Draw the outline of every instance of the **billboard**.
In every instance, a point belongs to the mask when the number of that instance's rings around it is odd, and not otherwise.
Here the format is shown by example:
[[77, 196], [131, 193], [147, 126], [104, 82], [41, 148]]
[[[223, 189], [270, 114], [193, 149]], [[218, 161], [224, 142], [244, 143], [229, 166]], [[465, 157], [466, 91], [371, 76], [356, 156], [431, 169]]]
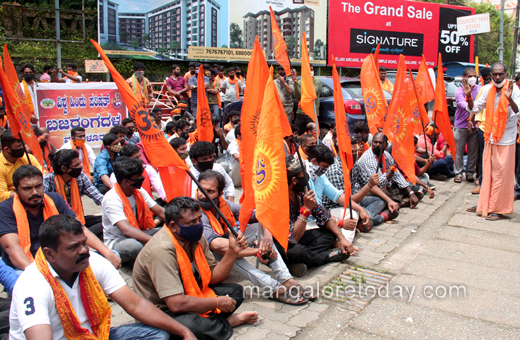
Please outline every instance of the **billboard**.
[[376, 0], [367, 1], [363, 0], [352, 0], [347, 2], [339, 0], [331, 0], [329, 4], [329, 41], [328, 60], [331, 65], [333, 55], [337, 66], [348, 67], [361, 67], [364, 58], [367, 54], [375, 52], [376, 46], [380, 43], [379, 65], [397, 69], [399, 54], [405, 54], [407, 67], [418, 70], [423, 54], [429, 67], [433, 67], [437, 62], [439, 52], [441, 53], [443, 62], [457, 61], [466, 62], [472, 62], [473, 54], [473, 37], [459, 37], [457, 33], [457, 18], [473, 14], [475, 9], [466, 7], [442, 5], [414, 1]]
[[109, 131], [112, 126], [120, 125], [122, 120], [127, 117], [127, 110], [115, 83], [87, 83], [75, 84], [51, 83], [41, 83], [37, 85], [36, 95], [38, 103], [38, 116], [40, 126], [48, 129], [50, 133], [50, 142], [57, 148], [70, 141], [70, 130], [75, 127], [80, 126], [86, 129], [86, 142], [93, 147], [101, 147], [103, 136]]

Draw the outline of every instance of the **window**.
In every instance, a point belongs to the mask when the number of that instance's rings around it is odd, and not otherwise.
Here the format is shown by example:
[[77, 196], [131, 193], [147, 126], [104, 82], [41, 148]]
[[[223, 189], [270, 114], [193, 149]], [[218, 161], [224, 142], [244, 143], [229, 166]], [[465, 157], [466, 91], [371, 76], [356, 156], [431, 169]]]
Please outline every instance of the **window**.
[[116, 11], [113, 9], [108, 8], [108, 34], [111, 35], [116, 35], [116, 24], [117, 20], [116, 15]]
[[331, 97], [333, 96], [332, 91], [330, 88], [325, 85], [322, 86], [322, 90], [320, 96], [321, 97]]
[[103, 34], [104, 34], [104, 8], [103, 4], [100, 3], [99, 6], [99, 15], [98, 19], [99, 21], [100, 33]]

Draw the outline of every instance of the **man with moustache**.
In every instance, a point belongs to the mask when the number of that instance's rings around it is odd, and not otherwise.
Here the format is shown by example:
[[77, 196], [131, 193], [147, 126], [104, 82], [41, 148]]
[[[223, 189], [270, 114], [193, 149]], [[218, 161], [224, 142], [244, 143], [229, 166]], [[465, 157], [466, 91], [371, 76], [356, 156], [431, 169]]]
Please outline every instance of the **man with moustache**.
[[278, 73], [276, 78], [274, 81], [276, 87], [289, 122], [293, 122], [293, 110], [294, 106], [293, 99], [293, 93], [294, 83], [293, 79], [286, 76], [285, 70], [281, 64], [278, 68]]
[[167, 93], [174, 96], [179, 100], [189, 100], [186, 94], [188, 90], [187, 80], [181, 76], [181, 71], [179, 65], [175, 64], [172, 67], [172, 76], [169, 77], [166, 83], [167, 89]]

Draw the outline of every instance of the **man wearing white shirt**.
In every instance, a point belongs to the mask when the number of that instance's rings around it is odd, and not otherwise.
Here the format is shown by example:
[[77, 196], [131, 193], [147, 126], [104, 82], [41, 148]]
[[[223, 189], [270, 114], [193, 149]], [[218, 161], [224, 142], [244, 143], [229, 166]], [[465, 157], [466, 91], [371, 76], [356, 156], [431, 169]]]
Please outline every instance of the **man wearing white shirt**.
[[[236, 196], [235, 189], [232, 179], [230, 177], [221, 165], [215, 162], [215, 148], [212, 143], [204, 141], [200, 141], [193, 144], [189, 151], [189, 155], [193, 165], [190, 169], [193, 175], [197, 178], [203, 172], [207, 170], [213, 170], [222, 174], [226, 181], [226, 185], [224, 189], [224, 197], [228, 200], [234, 202], [235, 196]], [[192, 197], [195, 197], [197, 187], [194, 182], [192, 185]]]
[[470, 212], [477, 212], [487, 219], [493, 221], [501, 219], [503, 215], [513, 213], [514, 195], [515, 161], [515, 145], [517, 134], [517, 124], [519, 115], [520, 99], [520, 91], [513, 81], [507, 81], [507, 68], [503, 63], [497, 62], [491, 68], [492, 83], [483, 87], [480, 97], [473, 102], [471, 95], [473, 87], [468, 84], [467, 80], [463, 79], [464, 91], [468, 105], [467, 110], [471, 112], [468, 121], [468, 127], [470, 131], [475, 128], [472, 121], [475, 114], [486, 108], [484, 137], [485, 143], [483, 158], [483, 176], [478, 205], [467, 209]]
[[[35, 70], [32, 64], [27, 63], [21, 66], [21, 71], [23, 79], [20, 85], [21, 90], [23, 93], [27, 101], [27, 104], [33, 107], [33, 111], [34, 115], [31, 118], [31, 123], [32, 128], [37, 127], [37, 120], [36, 115], [38, 104], [37, 106], [36, 89], [36, 83], [34, 80], [35, 74]], [[28, 92], [30, 96], [27, 95], [27, 91]]]
[[[46, 220], [42, 225], [39, 234], [41, 245], [34, 262], [20, 275], [14, 288], [10, 316], [10, 339], [45, 340], [58, 340], [86, 338], [99, 338], [114, 340], [125, 339], [137, 337], [150, 340], [168, 340], [171, 332], [186, 339], [196, 339], [189, 330], [162, 312], [152, 304], [139, 296], [130, 289], [118, 272], [108, 261], [98, 254], [89, 252], [82, 226], [74, 217], [63, 215], [55, 215]], [[140, 322], [110, 328], [111, 309], [104, 295], [107, 294], [132, 316]], [[88, 293], [88, 299], [83, 297]]]
[[240, 93], [243, 91], [243, 86], [241, 81], [236, 77], [234, 68], [230, 68], [228, 71], [228, 78], [225, 79], [222, 84], [221, 91], [223, 94], [222, 98], [223, 108], [228, 104], [238, 101]]
[[[71, 130], [71, 138], [69, 142], [64, 144], [60, 149], [72, 149], [78, 151], [80, 160], [82, 163], [85, 174], [93, 181], [93, 177], [90, 175], [93, 170], [96, 156], [91, 146], [86, 143], [86, 130], [82, 127], [76, 127]], [[87, 158], [84, 158], [85, 154], [87, 155]], [[89, 169], [89, 172], [84, 170]]]

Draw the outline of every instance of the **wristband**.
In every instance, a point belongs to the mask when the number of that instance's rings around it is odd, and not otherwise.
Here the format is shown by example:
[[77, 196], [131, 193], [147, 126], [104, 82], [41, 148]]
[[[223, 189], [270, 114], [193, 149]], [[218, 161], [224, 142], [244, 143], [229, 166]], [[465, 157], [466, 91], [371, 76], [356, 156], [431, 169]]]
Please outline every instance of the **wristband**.
[[305, 223], [309, 222], [308, 221], [308, 219], [303, 218], [299, 216], [298, 215], [298, 220], [300, 220]]
[[394, 172], [398, 172], [397, 168], [395, 168], [397, 167], [393, 165], [389, 168]]
[[367, 184], [371, 190], [372, 188], [374, 187], [369, 184], [371, 183], [367, 183]]
[[311, 212], [307, 210], [303, 205], [300, 209], [300, 214], [307, 218], [309, 217]]
[[338, 219], [337, 222], [337, 226], [341, 228], [342, 228], [344, 220], [342, 220]]

